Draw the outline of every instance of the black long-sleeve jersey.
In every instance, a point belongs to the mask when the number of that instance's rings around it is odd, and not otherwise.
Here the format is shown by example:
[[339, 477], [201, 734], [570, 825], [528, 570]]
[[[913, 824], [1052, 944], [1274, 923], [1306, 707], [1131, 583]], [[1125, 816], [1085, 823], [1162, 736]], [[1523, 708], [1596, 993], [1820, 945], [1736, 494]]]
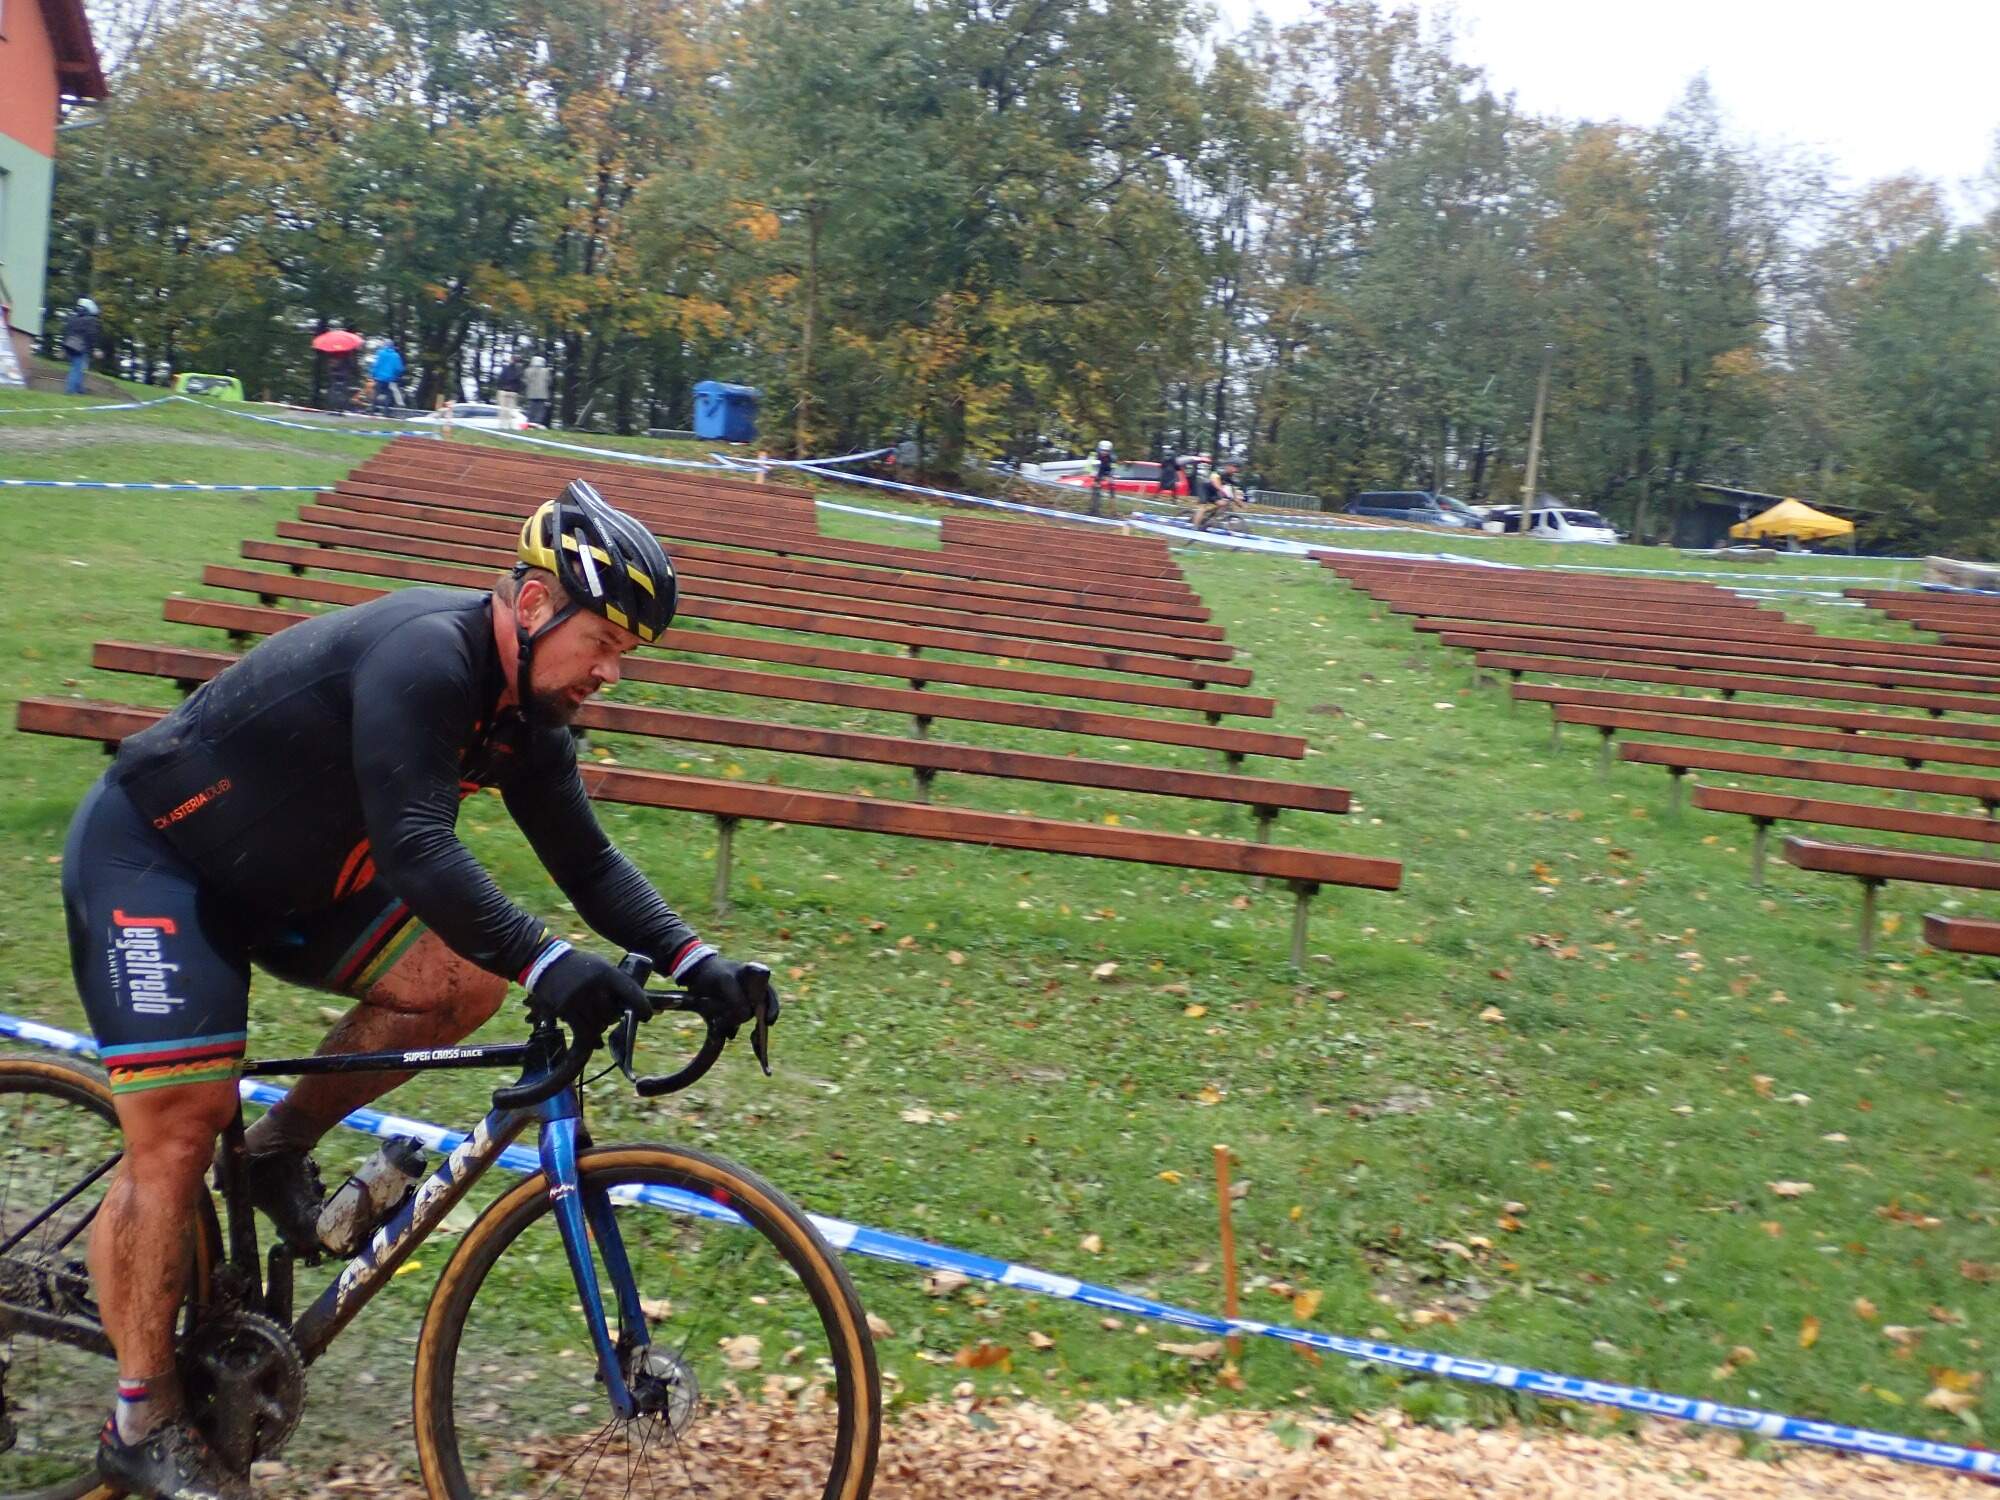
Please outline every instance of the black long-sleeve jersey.
[[592, 930], [679, 976], [712, 952], [607, 838], [588, 803], [566, 729], [529, 726], [515, 710], [495, 711], [506, 684], [493, 633], [491, 596], [413, 587], [285, 629], [204, 685], [165, 719], [124, 741], [110, 776], [223, 899], [267, 920], [327, 908], [379, 878], [455, 951], [488, 970], [522, 980], [554, 943], [543, 922], [509, 901], [455, 833], [460, 800], [484, 787], [496, 787], [546, 868]]

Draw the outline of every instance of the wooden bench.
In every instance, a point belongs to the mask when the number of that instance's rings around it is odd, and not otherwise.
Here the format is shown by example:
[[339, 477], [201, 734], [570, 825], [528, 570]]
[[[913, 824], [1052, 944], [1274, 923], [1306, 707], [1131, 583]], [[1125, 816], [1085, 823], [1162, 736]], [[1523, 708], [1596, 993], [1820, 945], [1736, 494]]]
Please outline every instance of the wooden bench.
[[1752, 884], [1762, 887], [1768, 834], [1771, 825], [1784, 821], [2000, 844], [2000, 819], [1970, 815], [1939, 813], [1755, 791], [1699, 783], [1692, 788], [1691, 801], [1697, 809], [1747, 816], [1753, 823]]
[[1927, 945], [1947, 951], [2000, 957], [2000, 921], [1927, 914], [1924, 918], [1923, 936]]
[[[1272, 822], [1284, 810], [1345, 813], [1350, 799], [1346, 789], [1239, 775], [976, 746], [695, 713], [674, 709], [597, 700], [586, 704], [575, 720], [577, 728], [910, 768], [914, 774], [917, 801], [929, 801], [935, 777], [942, 772], [1132, 792], [1250, 807], [1256, 815], [1259, 842], [1268, 841]], [[220, 673], [239, 658], [229, 652], [101, 640], [93, 651], [95, 669], [166, 678], [186, 692]]]
[[[893, 678], [919, 689], [935, 681], [1064, 698], [1105, 701], [1199, 712], [1211, 723], [1219, 723], [1224, 714], [1268, 719], [1275, 714], [1275, 699], [1160, 684], [1058, 674], [820, 646], [673, 627], [655, 645], [669, 651], [798, 665], [852, 674]], [[212, 587], [255, 594], [262, 604], [275, 605], [284, 598], [343, 605], [362, 603], [390, 591], [374, 586], [213, 564], [203, 569], [202, 582]], [[438, 564], [428, 583], [484, 591], [493, 575], [487, 570]]]
[[[1732, 649], [1711, 642], [1703, 649], [1675, 649], [1687, 643], [1662, 635], [1599, 633], [1581, 639], [1582, 632], [1553, 630], [1537, 635], [1533, 627], [1507, 626], [1482, 627], [1460, 623], [1437, 636], [1444, 644], [1474, 650], [1522, 650], [1586, 660], [1608, 660], [1700, 670], [1754, 671], [1760, 674], [1884, 687], [2000, 695], [2000, 668], [1989, 675], [1959, 663], [1919, 666], [1919, 658], [1880, 658], [1830, 647]], [[1985, 711], [2000, 713], [2000, 701]]]
[[1877, 926], [1876, 911], [1878, 889], [1889, 880], [1977, 889], [2000, 889], [2000, 861], [1923, 851], [1831, 843], [1790, 835], [1783, 844], [1786, 861], [1799, 869], [1853, 877], [1859, 881], [1863, 894], [1860, 924], [1860, 952], [1864, 958], [1871, 955]]
[[1560, 572], [1489, 567], [1472, 564], [1358, 563], [1354, 558], [1316, 554], [1324, 567], [1364, 591], [1415, 586], [1443, 589], [1507, 590], [1521, 597], [1539, 597], [1558, 602], [1603, 598], [1631, 602], [1647, 601], [1682, 605], [1711, 603], [1734, 610], [1761, 611], [1782, 619], [1767, 606], [1713, 585], [1633, 578], [1617, 578], [1585, 572]]
[[1559, 744], [1560, 726], [1567, 723], [1597, 728], [1601, 734], [1602, 769], [1609, 770], [1613, 737], [1621, 730], [1809, 749], [1901, 760], [1913, 770], [1931, 762], [2000, 768], [2000, 747], [1946, 743], [1926, 738], [1881, 737], [1781, 725], [1717, 720], [1666, 713], [1570, 704], [1553, 705], [1553, 720]]
[[[687, 608], [694, 614], [709, 599], [772, 604], [863, 619], [946, 626], [1009, 637], [1095, 646], [1195, 660], [1228, 661], [1235, 649], [1224, 640], [1201, 639], [946, 608], [938, 605], [908, 605], [870, 597], [833, 595], [819, 589], [748, 584], [712, 578], [699, 590], [691, 590]], [[493, 566], [497, 571], [513, 563], [514, 547], [500, 532], [307, 505], [300, 508], [298, 522], [279, 522], [275, 530], [284, 538]]]
[[[902, 645], [913, 655], [927, 649], [998, 657], [1002, 664], [1021, 660], [1187, 682], [1199, 690], [1211, 683], [1245, 687], [1253, 679], [1249, 669], [1220, 663], [1200, 662], [1062, 643], [1015, 639], [979, 632], [858, 619], [813, 611], [690, 597], [682, 601], [678, 617], [769, 628], [812, 635]], [[331, 531], [312, 545], [246, 540], [239, 549], [246, 560], [284, 564], [301, 576], [310, 569], [451, 586], [489, 587], [498, 570], [483, 556], [457, 565], [403, 550], [387, 553], [350, 549]], [[444, 549], [435, 544], [413, 543], [418, 553]]]
[[[676, 566], [685, 574], [697, 573], [699, 563], [722, 569], [754, 569], [763, 574], [831, 580], [955, 601], [990, 599], [1003, 606], [1040, 604], [1113, 616], [1138, 616], [1150, 620], [1203, 623], [1212, 615], [1192, 594], [1177, 600], [1142, 598], [1044, 582], [1038, 585], [935, 573], [921, 561], [931, 555], [913, 548], [897, 567], [855, 565], [807, 558], [795, 543], [772, 541], [738, 528], [717, 526], [711, 529], [728, 538], [729, 546], [687, 545], [669, 538]], [[483, 500], [456, 494], [448, 501], [414, 497], [400, 487], [358, 485], [347, 479], [333, 490], [320, 492], [319, 502], [339, 509], [368, 511], [417, 519], [436, 518], [463, 525], [492, 525], [513, 532], [532, 509], [527, 498]], [[644, 506], [629, 508], [634, 518], [668, 532]], [[1129, 628], [1142, 628], [1131, 620], [1120, 621]]]
[[[715, 888], [718, 909], [726, 911], [736, 826], [745, 819], [1104, 858], [1285, 880], [1294, 894], [1291, 953], [1294, 964], [1304, 965], [1310, 901], [1325, 884], [1394, 891], [1401, 883], [1401, 865], [1396, 861], [1279, 846], [887, 800], [653, 771], [584, 764], [585, 789], [596, 799], [700, 814], [715, 818], [719, 832]], [[165, 711], [66, 699], [26, 698], [17, 704], [17, 728], [25, 732], [98, 740], [113, 749], [123, 737]]]
[[1463, 646], [1478, 653], [1476, 667], [1490, 654], [1576, 662], [1603, 662], [1614, 668], [1649, 666], [1674, 669], [1681, 674], [1653, 680], [1717, 686], [1705, 680], [1723, 672], [1771, 680], [1792, 680], [1794, 697], [1835, 698], [1825, 686], [1914, 694], [1914, 698], [1870, 698], [1869, 702], [1903, 702], [1908, 706], [1945, 706], [1974, 714], [2000, 714], [2000, 678], [1971, 678], [1859, 666], [1819, 666], [1813, 662], [1780, 662], [1756, 656], [1727, 656], [1721, 652], [1682, 652], [1554, 638], [1447, 632], [1439, 637], [1446, 646]]
[[1805, 707], [1667, 693], [1631, 693], [1517, 681], [1509, 689], [1515, 700], [1621, 709], [1737, 721], [1742, 720], [1817, 726], [1860, 733], [1900, 734], [1942, 739], [2000, 742], [2000, 723]]
[[[1031, 564], [955, 556], [939, 549], [834, 539], [798, 526], [769, 527], [753, 519], [731, 518], [725, 505], [666, 505], [633, 496], [617, 479], [606, 479], [601, 487], [607, 497], [676, 545], [693, 542], [769, 551], [776, 556], [798, 556], [991, 583], [1083, 589], [1104, 600], [1139, 599], [1185, 607], [1199, 602], [1193, 591], [1181, 580], [1071, 571], [1041, 557]], [[396, 478], [349, 478], [322, 494], [336, 502], [343, 496], [422, 502], [449, 509], [524, 516], [546, 496], [540, 488]]]
[[1703, 609], [1667, 615], [1637, 607], [1619, 610], [1536, 604], [1511, 604], [1470, 599], [1451, 602], [1390, 599], [1385, 606], [1393, 613], [1415, 616], [1415, 630], [1432, 635], [1470, 625], [1491, 626], [1507, 625], [1540, 633], [1541, 628], [1629, 631], [1643, 629], [1688, 639], [1714, 639], [1731, 643], [1792, 642], [1814, 639], [1809, 628], [1803, 625], [1752, 629], [1725, 613]]
[[[1233, 768], [1251, 754], [1302, 760], [1307, 744], [1302, 736], [1037, 704], [704, 665], [634, 653], [620, 663], [624, 677], [657, 685], [892, 713], [911, 717], [918, 737], [926, 737], [935, 719], [974, 722], [1219, 751]], [[272, 633], [315, 616], [302, 612], [198, 599], [169, 598], [162, 615], [169, 622], [223, 629], [238, 640]]]
[[1974, 799], [1990, 814], [2000, 802], [2000, 779], [1935, 772], [1904, 770], [1695, 747], [1628, 741], [1619, 746], [1620, 757], [1627, 762], [1665, 767], [1672, 777], [1671, 811], [1680, 810], [1680, 782], [1690, 770], [1707, 770], [1744, 775], [1832, 783]]
[[[962, 609], [972, 601], [997, 621], [1019, 619], [1062, 621], [1091, 627], [1215, 641], [1225, 634], [1199, 606], [1161, 607], [1142, 600], [1139, 611], [1100, 608], [1090, 595], [1061, 590], [987, 585], [975, 580], [945, 580], [929, 575], [868, 570], [741, 551], [680, 547], [674, 554], [675, 569], [684, 579], [816, 592], [835, 597]], [[347, 524], [399, 534], [513, 545], [522, 517], [450, 510], [421, 503], [337, 495], [338, 505], [301, 507], [299, 518], [327, 524]]]
[[1992, 715], [2000, 712], [2000, 704], [1988, 697], [1900, 688], [1874, 688], [1849, 683], [1762, 675], [1752, 670], [1706, 671], [1693, 668], [1648, 666], [1625, 661], [1620, 653], [1571, 658], [1564, 655], [1482, 649], [1474, 657], [1476, 668], [1506, 672], [1516, 678], [1528, 672], [1598, 681], [1635, 681], [1715, 689], [1727, 697], [1740, 693], [1921, 708], [1938, 715], [1950, 712]]

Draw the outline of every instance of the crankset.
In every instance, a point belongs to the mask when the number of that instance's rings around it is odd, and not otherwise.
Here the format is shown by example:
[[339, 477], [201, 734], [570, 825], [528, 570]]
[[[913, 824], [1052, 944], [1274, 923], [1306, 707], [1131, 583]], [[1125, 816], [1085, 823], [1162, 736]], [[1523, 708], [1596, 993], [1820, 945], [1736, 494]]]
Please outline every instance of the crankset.
[[235, 1309], [205, 1317], [181, 1343], [178, 1359], [189, 1415], [220, 1457], [239, 1472], [247, 1474], [253, 1462], [276, 1457], [297, 1427], [306, 1397], [305, 1369], [297, 1348], [285, 1327], [260, 1314]]

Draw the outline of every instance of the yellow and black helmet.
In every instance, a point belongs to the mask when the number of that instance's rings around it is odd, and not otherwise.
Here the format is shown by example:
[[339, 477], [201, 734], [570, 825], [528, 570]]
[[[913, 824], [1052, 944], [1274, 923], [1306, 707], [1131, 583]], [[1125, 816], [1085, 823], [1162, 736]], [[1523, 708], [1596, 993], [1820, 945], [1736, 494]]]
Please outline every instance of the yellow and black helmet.
[[540, 506], [524, 524], [519, 535], [517, 571], [535, 567], [556, 575], [574, 606], [592, 611], [650, 644], [659, 640], [675, 614], [678, 581], [672, 563], [658, 541], [644, 526], [610, 506], [586, 480], [571, 480], [559, 497]]

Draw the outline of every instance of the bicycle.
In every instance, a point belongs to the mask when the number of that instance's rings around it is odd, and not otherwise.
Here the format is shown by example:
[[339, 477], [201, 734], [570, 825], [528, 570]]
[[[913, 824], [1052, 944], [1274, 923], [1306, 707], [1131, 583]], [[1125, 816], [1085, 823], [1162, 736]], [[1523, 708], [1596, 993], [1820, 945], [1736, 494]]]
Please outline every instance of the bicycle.
[[[492, 1110], [410, 1192], [305, 1310], [293, 1318], [296, 1253], [280, 1241], [263, 1259], [243, 1181], [243, 1110], [222, 1137], [215, 1194], [199, 1198], [189, 1288], [177, 1314], [178, 1362], [190, 1412], [212, 1444], [240, 1473], [281, 1454], [303, 1415], [307, 1371], [528, 1126], [540, 1123], [537, 1170], [492, 1201], [465, 1232], [433, 1288], [415, 1345], [412, 1408], [421, 1475], [430, 1495], [460, 1500], [483, 1494], [697, 1493], [863, 1500], [872, 1484], [881, 1424], [880, 1384], [867, 1321], [847, 1274], [819, 1231], [784, 1195], [747, 1170], [705, 1152], [669, 1145], [593, 1146], [584, 1123], [580, 1078], [604, 1039], [537, 1018], [526, 1042], [275, 1060], [245, 1066], [245, 1075], [520, 1067], [519, 1081], [494, 1091]], [[108, 1087], [94, 1071], [63, 1060], [0, 1058], [0, 1496], [7, 1500], [66, 1500], [99, 1490], [93, 1453], [112, 1383], [111, 1348], [93, 1304], [82, 1244], [122, 1151]], [[682, 991], [648, 991], [649, 1015], [629, 1012], [608, 1031], [611, 1058], [643, 1099], [685, 1090], [709, 1071], [743, 1023]], [[673, 1074], [643, 1077], [633, 1070], [639, 1025], [672, 1010], [696, 1017], [706, 1029], [691, 1058]], [[752, 1051], [769, 1076], [769, 971], [758, 970]], [[629, 955], [623, 966], [644, 984], [651, 963]]]

